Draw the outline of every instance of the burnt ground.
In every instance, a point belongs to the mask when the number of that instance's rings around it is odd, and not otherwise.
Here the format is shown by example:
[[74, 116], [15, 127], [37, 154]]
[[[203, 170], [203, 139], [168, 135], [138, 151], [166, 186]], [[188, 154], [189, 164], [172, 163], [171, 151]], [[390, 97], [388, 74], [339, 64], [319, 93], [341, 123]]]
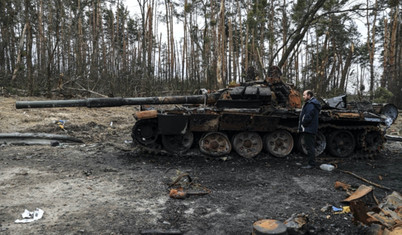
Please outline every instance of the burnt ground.
[[[294, 153], [284, 159], [278, 159], [263, 153], [251, 160], [242, 158], [234, 154], [223, 158], [204, 157], [193, 151], [183, 157], [146, 154], [131, 146], [130, 132], [134, 121], [132, 115], [134, 107], [90, 109], [82, 108], [32, 109], [15, 110], [15, 98], [0, 97], [0, 133], [23, 132], [66, 134], [82, 139], [85, 144], [61, 144], [54, 147], [46, 145], [15, 146], [2, 144], [0, 148], [0, 234], [137, 234], [150, 229], [166, 231], [178, 230], [186, 234], [251, 234], [253, 222], [262, 219], [273, 219], [284, 221], [294, 214], [304, 213], [309, 219], [302, 232], [313, 234], [365, 234], [368, 228], [353, 221], [352, 214], [334, 214], [331, 210], [321, 211], [326, 205], [342, 206], [341, 201], [349, 195], [334, 188], [334, 182], [339, 181], [357, 186], [368, 183], [338, 170], [351, 171], [360, 176], [402, 193], [402, 142], [388, 142], [385, 149], [373, 159], [361, 159], [361, 155], [350, 159], [335, 159], [325, 154], [317, 160], [322, 163], [336, 163], [338, 168], [330, 173], [316, 168], [312, 170], [299, 169], [306, 162], [302, 155]], [[185, 199], [173, 199], [168, 196], [170, 184], [179, 174], [189, 172], [194, 184], [191, 191], [211, 190], [210, 194], [202, 196], [191, 196]], [[27, 224], [14, 223], [25, 209], [33, 211], [36, 207], [45, 211], [43, 219]], [[380, 200], [392, 192], [374, 187], [374, 194]], [[54, 122], [60, 119], [67, 121], [63, 132]], [[399, 123], [392, 126], [391, 131], [397, 132], [402, 129], [400, 118]], [[28, 98], [16, 98], [23, 101]]]

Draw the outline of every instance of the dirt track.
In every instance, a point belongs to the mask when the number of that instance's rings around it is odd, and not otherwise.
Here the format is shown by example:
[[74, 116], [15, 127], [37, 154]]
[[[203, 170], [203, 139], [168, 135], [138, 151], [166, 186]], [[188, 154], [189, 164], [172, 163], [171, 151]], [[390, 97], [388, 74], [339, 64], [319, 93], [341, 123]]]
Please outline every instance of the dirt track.
[[[0, 233], [9, 234], [138, 234], [149, 229], [168, 230], [178, 230], [186, 234], [249, 234], [252, 230], [252, 223], [260, 219], [269, 218], [284, 221], [294, 214], [306, 214], [309, 220], [303, 232], [308, 231], [313, 234], [363, 234], [368, 230], [364, 226], [354, 224], [351, 214], [334, 214], [330, 211], [320, 211], [327, 205], [342, 206], [341, 202], [348, 194], [333, 188], [336, 180], [357, 186], [364, 183], [360, 180], [337, 170], [328, 172], [317, 169], [311, 170], [300, 169], [300, 164], [304, 163], [303, 157], [295, 153], [284, 159], [273, 158], [267, 154], [261, 154], [254, 159], [248, 160], [235, 155], [217, 159], [199, 156], [191, 153], [183, 157], [145, 155], [130, 145], [130, 134], [133, 123], [133, 107], [91, 109], [79, 108], [39, 109], [18, 110], [14, 109], [15, 99], [0, 97], [0, 132], [41, 132], [72, 135], [83, 140], [85, 144], [73, 144], [54, 146], [17, 146], [1, 145], [0, 150]], [[391, 188], [395, 191], [402, 192], [402, 143], [386, 143], [386, 149], [373, 160], [334, 159], [324, 155], [318, 161], [336, 163], [339, 169], [351, 171], [367, 179]], [[194, 196], [181, 200], [169, 198], [168, 184], [183, 172], [188, 172], [196, 185], [191, 189], [195, 191], [211, 190], [210, 194], [203, 196]], [[27, 224], [13, 223], [25, 209], [32, 210], [41, 208], [45, 213], [43, 219]], [[374, 192], [379, 200], [391, 193], [375, 187]], [[60, 119], [67, 120], [64, 131], [54, 123]], [[392, 129], [400, 131], [402, 125], [398, 124]]]

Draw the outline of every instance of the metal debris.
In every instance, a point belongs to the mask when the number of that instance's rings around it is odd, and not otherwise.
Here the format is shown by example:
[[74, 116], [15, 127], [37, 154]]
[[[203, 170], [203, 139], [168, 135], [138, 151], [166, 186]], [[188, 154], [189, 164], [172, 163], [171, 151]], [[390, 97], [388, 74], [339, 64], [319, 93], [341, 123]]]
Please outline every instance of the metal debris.
[[308, 217], [306, 214], [302, 213], [300, 214], [292, 214], [292, 216], [284, 222], [287, 228], [291, 228], [297, 230], [301, 229], [308, 221]]
[[393, 193], [389, 195], [384, 199], [386, 200], [377, 207], [381, 210], [377, 210], [377, 212], [371, 211], [366, 214], [374, 221], [380, 223], [384, 226], [389, 230], [393, 230], [394, 228], [398, 227], [402, 228], [402, 198], [401, 194], [397, 192], [393, 192]]
[[352, 186], [348, 184], [338, 181], [336, 181], [335, 184], [335, 189], [341, 189], [347, 192], [349, 193], [347, 194], [351, 194], [350, 191], [351, 193]]
[[176, 199], [184, 199], [188, 197], [188, 194], [187, 193], [183, 191], [183, 188], [179, 188], [177, 189], [171, 189], [169, 195], [169, 197]]
[[[362, 199], [367, 195], [373, 191], [373, 187], [369, 186], [361, 185], [355, 192], [342, 202], [350, 202], [350, 211], [352, 212], [354, 220], [362, 223], [366, 225], [370, 226], [370, 234], [402, 234], [402, 197], [400, 193], [394, 191], [394, 192], [386, 197], [382, 203], [378, 204], [377, 199], [373, 196], [377, 206], [368, 205], [366, 201]], [[344, 213], [345, 206], [342, 211]]]
[[[191, 195], [205, 195], [210, 193], [212, 191], [204, 187], [203, 187], [199, 184], [197, 184], [193, 183], [192, 179], [189, 175], [188, 173], [183, 173], [178, 176], [173, 182], [169, 184], [169, 187], [175, 187], [170, 189], [169, 194], [170, 197], [176, 199], [184, 199], [190, 196]], [[182, 184], [179, 183], [180, 181], [183, 177], [187, 177], [189, 181], [187, 181]], [[188, 187], [185, 191], [184, 187]], [[200, 189], [204, 191], [199, 191]], [[194, 190], [199, 190], [197, 191], [192, 191]]]
[[281, 222], [277, 220], [271, 219], [262, 219], [264, 220], [260, 220], [253, 223], [253, 230], [252, 234], [256, 235], [259, 234], [287, 234], [287, 227]]
[[373, 187], [364, 185], [360, 185], [358, 189], [351, 195], [347, 198], [342, 201], [345, 202], [349, 202], [363, 197], [369, 193], [373, 190]]

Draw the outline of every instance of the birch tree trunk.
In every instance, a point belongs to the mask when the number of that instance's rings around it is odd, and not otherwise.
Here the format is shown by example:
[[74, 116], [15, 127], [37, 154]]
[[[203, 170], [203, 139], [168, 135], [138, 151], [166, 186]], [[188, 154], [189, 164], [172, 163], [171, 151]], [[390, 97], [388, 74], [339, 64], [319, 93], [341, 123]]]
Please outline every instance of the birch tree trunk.
[[189, 70], [188, 69], [188, 67], [186, 67], [186, 63], [187, 45], [187, 10], [188, 4], [187, 0], [185, 0], [184, 5], [184, 19], [183, 30], [184, 34], [183, 39], [182, 59], [182, 72], [181, 74], [182, 80], [183, 83], [185, 79], [185, 71]]
[[148, 49], [147, 51], [148, 57], [147, 61], [148, 67], [147, 69], [150, 80], [152, 77], [152, 66], [153, 68], [152, 61], [152, 56], [153, 38], [153, 10], [151, 6], [152, 5], [149, 5], [148, 10], [148, 28], [147, 37]]
[[25, 20], [27, 24], [27, 40], [26, 45], [27, 55], [26, 59], [27, 63], [27, 73], [28, 93], [29, 95], [33, 95], [34, 91], [34, 79], [33, 74], [32, 53], [32, 35], [33, 37], [30, 21], [30, 15], [29, 10], [31, 9], [30, 2], [29, 0], [25, 0]]
[[354, 51], [354, 44], [352, 44], [350, 48], [350, 50], [344, 66], [343, 65], [343, 69], [340, 84], [339, 83], [339, 88], [341, 91], [345, 91], [346, 87], [345, 84], [348, 73], [350, 68], [353, 55]]
[[25, 35], [26, 30], [28, 26], [28, 22], [26, 22], [20, 37], [20, 40], [18, 46], [18, 52], [17, 59], [15, 65], [14, 71], [12, 76], [12, 80], [16, 80], [15, 79], [17, 75], [17, 71], [18, 72], [21, 59], [21, 55], [23, 48], [24, 41]]
[[225, 0], [221, 0], [221, 2], [219, 14], [219, 18], [218, 37], [218, 45], [216, 48], [217, 53], [218, 57], [216, 71], [217, 84], [216, 88], [220, 89], [224, 87], [224, 79], [223, 75], [224, 67], [224, 56], [225, 58], [224, 51], [224, 6]]
[[383, 73], [380, 84], [381, 87], [385, 88], [386, 86], [389, 74], [389, 66], [388, 68], [389, 60], [389, 53], [390, 47], [389, 49], [390, 41], [390, 34], [388, 28], [388, 20], [386, 17], [384, 20], [384, 47], [383, 66]]
[[[229, 34], [229, 48], [228, 61], [229, 69], [228, 67], [228, 72], [229, 82], [233, 81], [232, 72], [232, 55], [234, 54], [233, 47], [233, 31], [231, 19], [230, 18], [228, 22]], [[235, 67], [235, 61], [233, 57], [233, 67]], [[234, 81], [236, 81], [235, 78]]]
[[[369, 51], [369, 55], [370, 75], [370, 85], [369, 89], [370, 95], [370, 100], [372, 101], [374, 97], [374, 82], [375, 78], [374, 71], [374, 64], [375, 44], [376, 21], [377, 15], [377, 9], [378, 5], [377, 4], [377, 0], [375, 0], [374, 8], [373, 12], [374, 16], [373, 24], [371, 30], [370, 29], [370, 23], [368, 9], [367, 12], [367, 46]], [[367, 9], [369, 4], [369, 0], [367, 0]]]

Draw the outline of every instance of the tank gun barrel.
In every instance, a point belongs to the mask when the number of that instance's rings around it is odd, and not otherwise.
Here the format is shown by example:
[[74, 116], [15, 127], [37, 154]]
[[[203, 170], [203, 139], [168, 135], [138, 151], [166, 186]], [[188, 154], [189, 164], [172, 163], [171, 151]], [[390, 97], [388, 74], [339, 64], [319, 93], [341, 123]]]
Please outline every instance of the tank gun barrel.
[[16, 101], [16, 109], [33, 108], [41, 108], [64, 107], [86, 107], [90, 108], [107, 107], [111, 107], [129, 105], [151, 105], [174, 104], [208, 104], [216, 102], [218, 98], [216, 94], [208, 94], [204, 95], [180, 96], [151, 97], [120, 98], [93, 98], [74, 100], [59, 100], [37, 101]]

